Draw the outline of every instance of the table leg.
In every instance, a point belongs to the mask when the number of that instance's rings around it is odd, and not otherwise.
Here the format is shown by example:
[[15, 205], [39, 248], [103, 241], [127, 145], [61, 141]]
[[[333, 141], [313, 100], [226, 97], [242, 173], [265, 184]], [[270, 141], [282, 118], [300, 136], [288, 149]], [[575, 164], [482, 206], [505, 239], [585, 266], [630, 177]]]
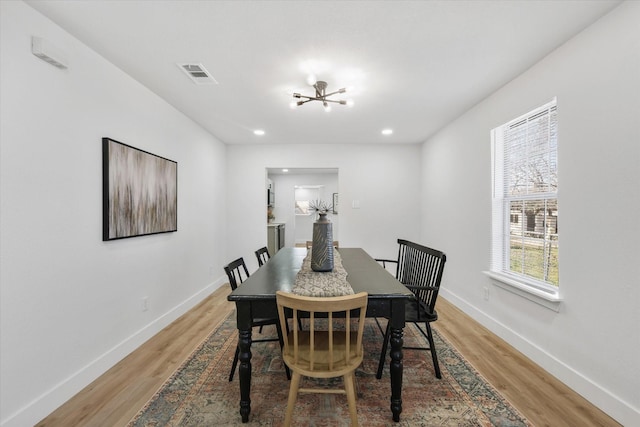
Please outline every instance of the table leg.
[[250, 400], [251, 377], [251, 369], [252, 371], [251, 360], [252, 355], [250, 350], [252, 333], [251, 322], [251, 317], [250, 306], [237, 303], [237, 320], [239, 331], [238, 343], [239, 351], [239, 370], [238, 374], [240, 386], [240, 413], [243, 423], [247, 423], [249, 419], [251, 399]]
[[391, 409], [394, 422], [400, 422], [400, 415], [402, 411], [402, 393], [403, 371], [403, 354], [402, 350], [403, 344], [403, 330], [405, 323], [405, 300], [393, 300], [391, 308], [391, 315], [389, 321], [391, 326], [390, 345], [390, 359], [391, 403]]
[[393, 328], [392, 326], [390, 341], [391, 347], [390, 354], [391, 358], [390, 367], [391, 391], [391, 409], [394, 421], [399, 422], [402, 409], [402, 400], [403, 364], [402, 360], [403, 332], [403, 328]]

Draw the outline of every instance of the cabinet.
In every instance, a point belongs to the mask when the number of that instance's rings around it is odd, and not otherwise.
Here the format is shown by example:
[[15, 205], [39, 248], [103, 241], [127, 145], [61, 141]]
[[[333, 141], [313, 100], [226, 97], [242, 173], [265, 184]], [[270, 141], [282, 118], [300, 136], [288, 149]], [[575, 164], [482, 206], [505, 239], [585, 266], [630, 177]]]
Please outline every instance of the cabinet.
[[284, 247], [285, 239], [285, 224], [279, 223], [269, 223], [267, 229], [268, 227], [268, 236], [267, 247], [271, 256], [273, 256], [280, 248]]

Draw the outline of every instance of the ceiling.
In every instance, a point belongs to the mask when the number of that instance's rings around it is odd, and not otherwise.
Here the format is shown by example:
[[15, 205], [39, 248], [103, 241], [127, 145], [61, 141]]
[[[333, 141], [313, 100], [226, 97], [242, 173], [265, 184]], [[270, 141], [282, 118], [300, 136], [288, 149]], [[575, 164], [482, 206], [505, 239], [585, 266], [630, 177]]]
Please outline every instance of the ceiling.
[[[43, 1], [30, 0], [26, 2], [181, 111], [226, 144], [420, 143], [619, 4], [619, 0], [493, 1], [228, 1], [71, 0]], [[343, 99], [353, 99], [354, 107], [335, 105], [328, 114], [317, 101], [291, 109], [292, 93], [312, 94], [314, 89], [305, 82], [310, 71], [329, 83], [328, 91], [349, 88]], [[197, 85], [175, 64], [201, 63], [219, 84]], [[393, 135], [381, 135], [383, 128], [393, 128]], [[254, 129], [264, 129], [265, 135], [255, 136]], [[73, 56], [68, 63], [73, 69]]]

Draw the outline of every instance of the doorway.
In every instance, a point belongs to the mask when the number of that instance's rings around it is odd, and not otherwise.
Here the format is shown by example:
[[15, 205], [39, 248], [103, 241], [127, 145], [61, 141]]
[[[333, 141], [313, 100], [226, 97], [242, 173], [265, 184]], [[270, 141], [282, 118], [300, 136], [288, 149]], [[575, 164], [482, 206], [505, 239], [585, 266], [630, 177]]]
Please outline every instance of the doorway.
[[[282, 224], [285, 230], [284, 247], [305, 246], [307, 240], [311, 240], [313, 224], [316, 219], [316, 214], [308, 209], [309, 201], [318, 200], [330, 205], [338, 199], [338, 192], [339, 172], [338, 168], [266, 168], [266, 174], [267, 188], [271, 189], [273, 197], [273, 202], [271, 206], [267, 206], [267, 221], [271, 221], [271, 224]], [[332, 209], [328, 217], [333, 224], [333, 232], [334, 240], [339, 240], [339, 220], [338, 209]]]

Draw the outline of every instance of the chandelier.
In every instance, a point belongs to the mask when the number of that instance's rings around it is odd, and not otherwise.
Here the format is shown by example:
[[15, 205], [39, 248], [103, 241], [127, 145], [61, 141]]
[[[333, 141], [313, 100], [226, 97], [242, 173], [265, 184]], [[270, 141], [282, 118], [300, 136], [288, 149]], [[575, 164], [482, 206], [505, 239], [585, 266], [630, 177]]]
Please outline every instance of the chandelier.
[[330, 107], [329, 103], [336, 103], [342, 105], [348, 105], [352, 103], [343, 100], [339, 100], [329, 99], [328, 97], [341, 93], [345, 93], [347, 89], [343, 88], [330, 93], [326, 93], [326, 89], [328, 85], [326, 81], [317, 81], [312, 85], [315, 89], [315, 96], [309, 96], [298, 93], [293, 93], [293, 97], [300, 100], [292, 103], [292, 106], [300, 106], [311, 101], [321, 101], [326, 111], [330, 111]]

